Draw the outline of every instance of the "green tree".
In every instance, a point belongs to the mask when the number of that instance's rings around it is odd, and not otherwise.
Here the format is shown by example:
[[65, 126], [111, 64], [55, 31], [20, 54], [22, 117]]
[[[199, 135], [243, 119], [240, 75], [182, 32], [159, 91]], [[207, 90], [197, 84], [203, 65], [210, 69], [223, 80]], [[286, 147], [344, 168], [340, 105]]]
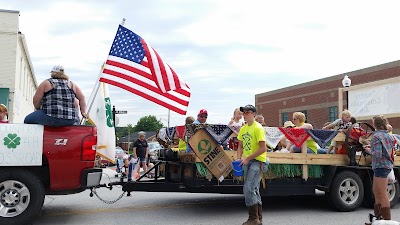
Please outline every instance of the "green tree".
[[132, 124], [128, 123], [130, 124], [127, 124], [128, 136], [128, 144], [129, 142], [128, 147], [128, 149], [129, 153], [132, 145], [132, 143], [130, 143], [131, 137], [131, 132], [133, 131], [133, 127]]
[[128, 128], [126, 127], [117, 127], [115, 128], [116, 132], [116, 136], [120, 138], [121, 138], [128, 135]]
[[150, 115], [148, 116], [147, 116], [140, 118], [136, 125], [133, 128], [134, 131], [156, 131], [163, 127], [164, 126], [155, 116], [151, 115]]

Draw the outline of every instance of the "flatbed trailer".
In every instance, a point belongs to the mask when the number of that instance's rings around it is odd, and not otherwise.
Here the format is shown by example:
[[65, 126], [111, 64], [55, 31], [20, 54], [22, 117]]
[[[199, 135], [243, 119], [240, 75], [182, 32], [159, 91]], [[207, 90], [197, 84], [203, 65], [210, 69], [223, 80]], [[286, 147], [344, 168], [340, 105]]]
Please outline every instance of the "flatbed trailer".
[[[371, 160], [370, 156], [362, 154], [356, 156], [358, 166], [349, 166], [349, 156], [340, 154], [308, 154], [306, 144], [302, 144], [302, 153], [280, 153], [268, 152], [270, 174], [266, 177], [265, 188], [260, 184], [260, 196], [283, 196], [306, 195], [315, 195], [317, 190], [324, 191], [333, 208], [339, 211], [354, 211], [362, 205], [372, 207], [374, 203], [374, 197], [372, 191], [373, 172], [370, 166]], [[156, 175], [154, 179], [145, 179], [145, 176], [149, 171], [142, 175], [138, 180], [131, 182], [126, 182], [122, 179], [118, 182], [113, 182], [104, 186], [122, 185], [122, 190], [130, 195], [133, 191], [162, 192], [214, 193], [229, 194], [243, 194], [243, 179], [232, 176], [227, 177], [221, 182], [214, 177], [210, 179], [201, 175], [198, 168], [202, 163], [200, 159], [196, 157], [194, 153], [185, 153], [177, 152], [167, 149], [165, 153], [152, 169]], [[394, 169], [396, 181], [388, 184], [388, 194], [392, 207], [398, 202], [400, 195], [398, 181], [400, 177], [399, 169], [400, 163], [400, 157], [395, 157]], [[347, 140], [345, 134], [340, 133], [332, 140], [343, 141]], [[224, 151], [230, 158], [236, 159], [236, 151]], [[286, 170], [293, 171], [279, 176], [275, 171]], [[191, 160], [186, 160], [191, 157]]]

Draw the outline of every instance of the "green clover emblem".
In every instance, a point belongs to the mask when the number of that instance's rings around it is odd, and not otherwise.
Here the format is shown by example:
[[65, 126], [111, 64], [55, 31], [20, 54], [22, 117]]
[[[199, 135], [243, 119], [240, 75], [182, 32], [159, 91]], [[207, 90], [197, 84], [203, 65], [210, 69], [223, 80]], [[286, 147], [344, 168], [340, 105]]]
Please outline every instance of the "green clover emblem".
[[8, 137], [4, 137], [4, 144], [7, 148], [11, 148], [15, 149], [19, 144], [20, 146], [20, 142], [21, 138], [16, 134], [11, 134], [11, 133], [6, 136]]
[[205, 140], [201, 140], [198, 144], [198, 149], [201, 154], [208, 154], [211, 150], [211, 144], [209, 140], [203, 139]]

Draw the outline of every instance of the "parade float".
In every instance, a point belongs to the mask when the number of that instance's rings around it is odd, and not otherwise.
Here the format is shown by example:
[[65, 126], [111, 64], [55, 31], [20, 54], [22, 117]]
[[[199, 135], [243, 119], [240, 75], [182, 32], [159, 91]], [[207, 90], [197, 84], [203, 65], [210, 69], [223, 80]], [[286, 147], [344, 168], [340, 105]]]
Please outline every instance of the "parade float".
[[[267, 153], [269, 164], [268, 172], [263, 176], [260, 192], [261, 196], [277, 196], [316, 195], [320, 191], [324, 192], [333, 208], [339, 211], [354, 211], [362, 205], [369, 206], [373, 205], [374, 199], [372, 192], [372, 180], [373, 172], [370, 165], [371, 159], [369, 155], [364, 153], [362, 145], [359, 140], [370, 139], [373, 131], [372, 127], [366, 123], [353, 124], [346, 132], [319, 130], [308, 130], [300, 128], [265, 127], [267, 143], [272, 149]], [[228, 194], [242, 194], [243, 176], [234, 169], [232, 164], [237, 158], [237, 153], [224, 145], [232, 133], [229, 127], [225, 125], [203, 124], [205, 125], [190, 125], [165, 128], [158, 134], [159, 142], [166, 147], [159, 152], [159, 160], [154, 167], [135, 180], [127, 181], [122, 179], [118, 182], [113, 182], [103, 186], [122, 185], [122, 190], [130, 195], [134, 191], [163, 192], [217, 193]], [[340, 144], [348, 152], [356, 148], [355, 156], [356, 165], [349, 165], [351, 156], [344, 154], [308, 154], [305, 141], [311, 139], [315, 140], [322, 148], [333, 140]], [[301, 153], [284, 153], [272, 150], [283, 137], [289, 139], [302, 149]], [[395, 181], [388, 184], [388, 193], [392, 206], [396, 204], [399, 198], [399, 183]], [[192, 136], [187, 142], [193, 150], [189, 152], [176, 148], [179, 139], [187, 136]], [[400, 157], [395, 157], [395, 176], [398, 181], [399, 173]], [[146, 174], [155, 172], [155, 177], [151, 179], [146, 178]], [[398, 138], [398, 134], [393, 136]]]

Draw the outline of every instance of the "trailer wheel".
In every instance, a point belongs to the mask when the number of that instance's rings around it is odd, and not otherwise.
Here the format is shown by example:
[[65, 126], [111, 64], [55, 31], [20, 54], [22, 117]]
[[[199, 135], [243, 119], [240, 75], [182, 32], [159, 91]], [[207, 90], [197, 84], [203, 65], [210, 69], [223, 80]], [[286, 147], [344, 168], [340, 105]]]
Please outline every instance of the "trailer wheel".
[[42, 182], [36, 177], [36, 175], [26, 170], [21, 170], [15, 169], [12, 171], [7, 169], [3, 169], [0, 173], [0, 224], [16, 225], [19, 224], [27, 224], [35, 218], [42, 208], [44, 201], [45, 194]]
[[339, 211], [345, 212], [350, 211], [354, 211], [362, 204], [364, 195], [364, 188], [363, 183], [360, 177], [356, 173], [349, 171], [343, 171], [336, 175], [332, 183], [331, 189], [329, 193], [329, 199], [333, 207]]
[[[387, 192], [389, 198], [390, 204], [391, 207], [395, 206], [399, 200], [400, 196], [400, 186], [398, 181], [396, 180], [397, 181], [388, 183]], [[364, 184], [365, 190], [365, 192], [363, 204], [365, 207], [373, 208], [375, 202], [374, 195], [372, 189], [372, 177], [371, 180], [365, 180]]]

